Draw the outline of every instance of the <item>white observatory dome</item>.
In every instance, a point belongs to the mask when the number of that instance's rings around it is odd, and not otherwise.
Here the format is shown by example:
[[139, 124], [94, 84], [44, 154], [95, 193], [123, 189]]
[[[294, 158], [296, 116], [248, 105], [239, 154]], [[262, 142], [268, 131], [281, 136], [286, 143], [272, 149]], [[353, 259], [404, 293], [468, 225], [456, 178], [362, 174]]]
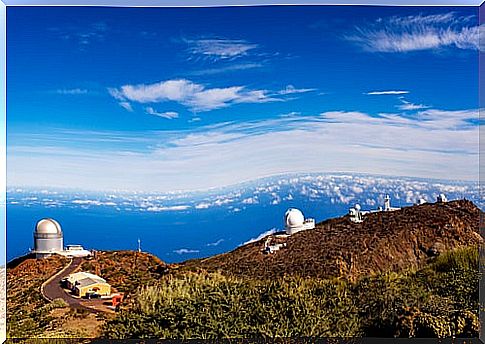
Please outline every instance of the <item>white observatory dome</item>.
[[49, 218], [44, 218], [37, 222], [34, 232], [34, 250], [37, 258], [41, 258], [46, 257], [54, 253], [63, 251], [63, 235], [61, 227], [59, 223], [53, 219]]
[[287, 227], [299, 227], [303, 225], [304, 221], [304, 217], [301, 211], [297, 209], [293, 208], [289, 208], [285, 214], [285, 222]]
[[41, 219], [41, 220], [37, 222], [36, 229], [36, 233], [41, 234], [62, 234], [62, 232], [61, 227], [59, 223], [53, 219], [49, 218], [45, 218], [47, 219]]

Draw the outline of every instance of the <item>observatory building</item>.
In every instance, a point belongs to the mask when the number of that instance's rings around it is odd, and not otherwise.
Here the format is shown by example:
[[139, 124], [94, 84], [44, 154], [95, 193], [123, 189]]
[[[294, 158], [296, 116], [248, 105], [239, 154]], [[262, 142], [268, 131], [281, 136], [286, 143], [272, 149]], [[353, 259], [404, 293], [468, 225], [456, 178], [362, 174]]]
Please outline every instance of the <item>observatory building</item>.
[[353, 207], [355, 208], [350, 208], [349, 213], [350, 219], [352, 222], [359, 223], [363, 222], [363, 217], [362, 219], [363, 213], [361, 210], [361, 206], [358, 204], [357, 204]]
[[401, 209], [397, 207], [392, 207], [390, 202], [390, 198], [389, 194], [386, 194], [385, 198], [384, 207], [383, 211], [393, 211]]
[[437, 198], [437, 203], [446, 203], [448, 200], [445, 194], [442, 193], [438, 195]]
[[381, 211], [387, 212], [399, 210], [400, 208], [391, 206], [390, 197], [387, 193], [384, 199], [384, 207], [380, 206], [377, 210], [361, 210], [361, 205], [357, 204], [352, 208], [349, 209], [349, 217], [352, 222], [359, 223], [363, 222], [363, 215], [370, 213], [383, 212]]
[[63, 242], [63, 233], [60, 224], [55, 220], [51, 218], [44, 218], [37, 222], [34, 232], [34, 250], [31, 252], [36, 254], [36, 258], [45, 258], [55, 254], [57, 254], [69, 257], [86, 257], [91, 255], [91, 251], [85, 250], [81, 245], [68, 245], [67, 249], [64, 249]]
[[290, 235], [294, 234], [300, 231], [311, 229], [315, 228], [315, 219], [305, 219], [303, 213], [299, 210], [295, 208], [291, 208], [286, 211], [285, 216], [285, 229], [287, 234]]
[[49, 218], [45, 218], [37, 222], [34, 233], [34, 251], [37, 258], [41, 258], [49, 256], [54, 253], [61, 251], [63, 251], [63, 233], [61, 227], [59, 223], [53, 219]]

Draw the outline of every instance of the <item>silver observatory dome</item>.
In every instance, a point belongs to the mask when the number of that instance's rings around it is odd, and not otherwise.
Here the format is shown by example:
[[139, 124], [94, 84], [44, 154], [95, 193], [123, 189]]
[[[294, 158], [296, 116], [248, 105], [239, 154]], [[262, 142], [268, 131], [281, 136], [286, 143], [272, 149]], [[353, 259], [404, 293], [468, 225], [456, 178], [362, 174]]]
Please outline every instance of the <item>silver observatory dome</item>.
[[59, 223], [53, 219], [49, 218], [45, 218], [37, 222], [34, 233], [34, 250], [38, 255], [47, 254], [51, 252], [63, 251], [63, 235], [61, 227]]

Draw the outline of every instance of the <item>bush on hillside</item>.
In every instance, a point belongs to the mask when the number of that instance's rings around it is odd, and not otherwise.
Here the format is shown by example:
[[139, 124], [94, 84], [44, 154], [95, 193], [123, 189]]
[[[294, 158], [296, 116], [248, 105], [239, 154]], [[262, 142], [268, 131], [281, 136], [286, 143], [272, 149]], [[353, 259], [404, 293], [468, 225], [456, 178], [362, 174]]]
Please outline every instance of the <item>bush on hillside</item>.
[[150, 286], [139, 289], [129, 307], [123, 310], [112, 320], [107, 322], [104, 329], [105, 336], [111, 338], [263, 338], [290, 337], [346, 337], [369, 336], [398, 337], [477, 337], [479, 332], [478, 307], [478, 257], [471, 248], [450, 252], [417, 272], [387, 273], [362, 279], [354, 284], [341, 280], [322, 280], [293, 277], [264, 281], [227, 277], [217, 273], [187, 273], [180, 276], [167, 276], [156, 286]]

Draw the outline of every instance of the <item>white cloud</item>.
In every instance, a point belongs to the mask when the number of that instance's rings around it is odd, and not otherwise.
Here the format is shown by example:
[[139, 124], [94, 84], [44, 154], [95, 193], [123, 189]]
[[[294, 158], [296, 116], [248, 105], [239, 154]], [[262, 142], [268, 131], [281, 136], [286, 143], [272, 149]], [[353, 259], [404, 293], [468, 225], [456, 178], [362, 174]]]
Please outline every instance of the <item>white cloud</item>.
[[437, 15], [421, 15], [402, 17], [392, 17], [379, 20], [368, 27], [356, 27], [356, 33], [347, 37], [347, 39], [360, 45], [364, 50], [374, 52], [405, 52], [425, 50], [433, 50], [448, 47], [452, 47], [463, 49], [479, 50], [479, 26], [469, 26], [473, 18], [456, 16], [454, 13], [446, 13]]
[[244, 40], [218, 39], [201, 39], [197, 40], [186, 40], [189, 46], [188, 50], [190, 54], [217, 60], [232, 59], [247, 55], [249, 51], [258, 47], [258, 45], [250, 43]]
[[367, 95], [397, 95], [408, 94], [409, 92], [410, 91], [400, 90], [386, 90], [384, 91], [373, 91], [365, 93]]
[[234, 64], [222, 67], [216, 68], [211, 68], [200, 70], [195, 71], [190, 73], [192, 75], [212, 75], [222, 73], [235, 71], [239, 71], [263, 67], [263, 63], [244, 63], [242, 64]]
[[109, 29], [105, 22], [97, 22], [86, 26], [80, 26], [70, 23], [69, 27], [64, 26], [62, 27], [52, 27], [47, 29], [63, 40], [67, 40], [75, 42], [78, 44], [79, 49], [84, 50], [85, 48], [93, 43], [99, 43], [105, 41], [106, 34]]
[[187, 121], [190, 123], [197, 122], [201, 121], [201, 118], [199, 117], [193, 117]]
[[420, 104], [406, 103], [396, 106], [401, 110], [408, 111], [418, 110], [428, 108], [428, 106]]
[[292, 85], [287, 85], [286, 88], [278, 92], [278, 94], [284, 95], [293, 94], [304, 93], [314, 91], [317, 89], [313, 88], [299, 88], [301, 89], [296, 88]]
[[273, 234], [277, 232], [277, 230], [278, 229], [274, 228], [260, 234], [260, 235], [255, 238], [253, 238], [247, 241], [240, 245], [241, 246], [243, 246], [251, 243], [256, 242], [260, 240], [269, 235]]
[[284, 200], [286, 201], [290, 201], [294, 199], [292, 194], [288, 194], [285, 198], [284, 196]]
[[173, 111], [161, 112], [162, 113], [155, 111], [152, 107], [148, 107], [144, 110], [146, 110], [146, 113], [152, 115], [167, 119], [175, 119], [179, 117], [179, 115], [178, 113]]
[[426, 109], [430, 107], [422, 104], [415, 104], [408, 101], [401, 97], [400, 100], [402, 104], [395, 106], [399, 109], [405, 111], [412, 111]]
[[[449, 111], [425, 108], [405, 117], [400, 113], [367, 114], [362, 112], [333, 111], [311, 116], [303, 116], [238, 123], [221, 123], [192, 130], [128, 133], [65, 132], [61, 135], [52, 131], [41, 140], [42, 134], [27, 134], [19, 140], [13, 136], [7, 149], [9, 184], [18, 186], [31, 185], [34, 180], [38, 186], [49, 186], [103, 189], [117, 189], [163, 191], [204, 189], [232, 184], [265, 176], [283, 173], [341, 171], [434, 178], [476, 180], [478, 171], [478, 110]], [[229, 198], [200, 202], [199, 208], [203, 208], [202, 204], [221, 205], [230, 203]], [[99, 141], [108, 140], [117, 144], [101, 150]], [[127, 158], [130, 162], [130, 169], [126, 169]]]
[[179, 205], [177, 206], [153, 206], [146, 208], [147, 211], [154, 212], [174, 211], [181, 211], [186, 210], [190, 208], [190, 206], [186, 205]]
[[178, 254], [180, 255], [184, 254], [199, 253], [199, 250], [191, 249], [182, 248], [180, 249], [174, 250], [173, 252]]
[[301, 112], [292, 111], [293, 112], [286, 113], [279, 116], [281, 117], [295, 117], [301, 115]]
[[119, 102], [119, 105], [123, 107], [125, 109], [130, 112], [133, 112], [133, 109], [130, 103], [129, 102], [121, 101], [123, 102]]
[[243, 204], [258, 204], [259, 202], [258, 198], [256, 195], [255, 197], [251, 197], [243, 199], [241, 202]]
[[73, 204], [84, 205], [106, 206], [116, 206], [117, 204], [113, 202], [104, 202], [97, 200], [79, 200], [77, 199], [72, 201]]
[[223, 242], [224, 242], [224, 239], [220, 239], [215, 242], [209, 243], [208, 242], [207, 246], [217, 246]]
[[208, 209], [211, 205], [212, 204], [205, 202], [203, 202], [198, 204], [194, 207], [197, 209]]
[[141, 103], [157, 103], [169, 101], [177, 102], [188, 107], [194, 111], [206, 111], [226, 107], [232, 104], [239, 103], [260, 103], [274, 101], [281, 101], [281, 99], [273, 98], [268, 95], [268, 91], [264, 90], [248, 90], [242, 86], [236, 86], [221, 88], [207, 88], [203, 85], [184, 79], [174, 79], [151, 84], [125, 85], [118, 89], [112, 88], [108, 89], [109, 93], [117, 100], [129, 101]]
[[83, 95], [88, 93], [88, 90], [86, 89], [75, 88], [73, 89], [60, 89], [56, 90], [57, 95], [58, 94], [65, 95]]

